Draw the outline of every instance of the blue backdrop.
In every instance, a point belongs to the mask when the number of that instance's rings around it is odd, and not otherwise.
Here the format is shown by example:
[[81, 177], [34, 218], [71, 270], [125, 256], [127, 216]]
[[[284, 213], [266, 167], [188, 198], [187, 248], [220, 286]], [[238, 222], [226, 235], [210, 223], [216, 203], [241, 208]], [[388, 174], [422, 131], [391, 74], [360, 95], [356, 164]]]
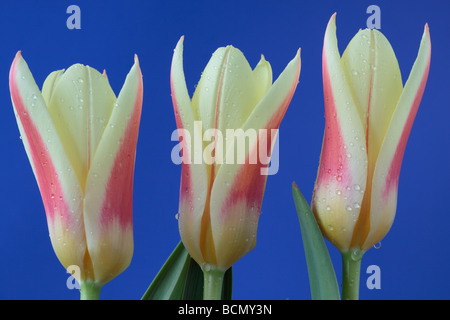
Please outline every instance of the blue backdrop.
[[[176, 128], [170, 92], [169, 73], [173, 50], [180, 36], [184, 35], [184, 68], [191, 95], [210, 56], [218, 47], [230, 44], [242, 50], [253, 67], [258, 63], [261, 53], [271, 63], [275, 79], [301, 46], [302, 66], [299, 84], [280, 129], [280, 166], [277, 175], [269, 176], [262, 208], [256, 248], [234, 265], [234, 299], [310, 299], [309, 282], [298, 220], [291, 193], [291, 183], [295, 181], [307, 199], [311, 199], [321, 148], [324, 126], [324, 116], [321, 55], [325, 28], [331, 15], [337, 11], [337, 33], [341, 53], [359, 28], [366, 28], [367, 6], [375, 4], [381, 8], [381, 30], [393, 46], [405, 81], [415, 60], [425, 23], [429, 23], [432, 45], [431, 66], [427, 86], [406, 149], [400, 177], [397, 214], [393, 226], [379, 248], [368, 250], [362, 262], [360, 299], [448, 299], [450, 295], [448, 288], [450, 215], [448, 191], [449, 175], [449, 69], [450, 32], [448, 21], [449, 1], [369, 1], [363, 0], [331, 1], [244, 1], [175, 1], [171, 0], [89, 1], [74, 0], [42, 1], [5, 0], [0, 3], [0, 115], [1, 144], [0, 295], [0, 299], [79, 299], [79, 291], [66, 288], [67, 274], [51, 248], [42, 200], [19, 135], [10, 98], [8, 82], [9, 68], [17, 51], [21, 50], [40, 88], [48, 73], [78, 63], [87, 64], [101, 71], [106, 68], [113, 90], [118, 93], [133, 62], [134, 53], [138, 55], [144, 79], [144, 100], [135, 171], [134, 204], [134, 227], [135, 249], [133, 259], [128, 270], [103, 287], [101, 299], [140, 299], [155, 275], [180, 239], [175, 215], [178, 209], [178, 194], [181, 168], [171, 162], [171, 150], [178, 143], [171, 141], [172, 131]], [[81, 10], [81, 30], [69, 30], [66, 26], [67, 6], [77, 4]], [[370, 290], [366, 287], [367, 269], [372, 264], [380, 267], [382, 288]], [[339, 280], [341, 269], [340, 253], [327, 242]]]

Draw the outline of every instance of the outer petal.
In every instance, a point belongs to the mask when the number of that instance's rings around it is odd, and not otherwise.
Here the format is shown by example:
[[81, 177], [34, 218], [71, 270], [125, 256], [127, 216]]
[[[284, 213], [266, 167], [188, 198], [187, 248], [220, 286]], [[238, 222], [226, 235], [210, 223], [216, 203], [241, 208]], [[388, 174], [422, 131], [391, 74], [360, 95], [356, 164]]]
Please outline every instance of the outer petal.
[[[278, 129], [297, 86], [300, 72], [300, 49], [296, 56], [288, 65], [264, 97], [256, 106], [242, 128], [243, 133], [254, 131], [260, 135], [245, 150], [245, 164], [241, 163], [235, 159], [230, 163], [226, 163], [221, 166], [213, 185], [210, 207], [211, 213], [211, 226], [216, 256], [216, 266], [223, 269], [227, 269], [239, 259], [253, 248], [256, 242], [256, 232], [267, 175], [261, 174], [261, 169], [268, 164], [260, 162], [261, 148], [270, 158], [271, 149], [275, 140], [275, 135], [271, 135], [271, 129]], [[238, 151], [238, 140], [244, 137], [236, 134], [232, 151], [236, 155]], [[256, 164], [250, 160], [255, 154]], [[262, 132], [268, 133], [264, 138]], [[227, 156], [230, 151], [227, 148]]]
[[9, 80], [12, 101], [23, 143], [38, 184], [43, 201], [47, 217], [49, 232], [53, 247], [60, 261], [66, 268], [71, 265], [78, 265], [83, 270], [86, 245], [82, 215], [82, 203], [83, 195], [71, 163], [67, 157], [65, 150], [39, 90], [25, 61], [19, 52], [12, 63]]
[[88, 249], [94, 272], [94, 278], [97, 283], [105, 283], [127, 268], [131, 260], [133, 252], [132, 211], [134, 164], [141, 112], [143, 95], [143, 87], [142, 76], [136, 56], [135, 62], [128, 75], [112, 111], [111, 116], [97, 147], [87, 178], [84, 208], [84, 217]]
[[359, 214], [367, 177], [367, 159], [364, 129], [358, 109], [342, 66], [337, 44], [335, 18], [334, 14], [329, 21], [325, 35], [323, 53], [323, 71], [325, 110], [325, 130], [319, 168], [312, 203], [313, 210], [324, 234], [338, 249], [348, 249], [351, 239], [354, 226]]
[[186, 85], [183, 68], [183, 36], [179, 41], [175, 49], [172, 62], [171, 73], [171, 83], [172, 97], [175, 116], [180, 138], [180, 144], [182, 151], [182, 166], [180, 190], [179, 213], [179, 223], [180, 235], [185, 247], [194, 259], [201, 264], [202, 258], [200, 246], [200, 238], [202, 218], [208, 191], [209, 191], [206, 168], [203, 159], [202, 132], [201, 127], [195, 125], [195, 119]]
[[371, 205], [370, 232], [364, 244], [364, 249], [368, 249], [382, 239], [386, 234], [390, 228], [394, 219], [397, 201], [397, 189], [401, 165], [405, 148], [425, 87], [429, 71], [431, 55], [431, 46], [429, 30], [426, 24], [417, 57], [394, 112], [381, 148], [375, 168], [373, 182], [371, 198], [372, 198]]

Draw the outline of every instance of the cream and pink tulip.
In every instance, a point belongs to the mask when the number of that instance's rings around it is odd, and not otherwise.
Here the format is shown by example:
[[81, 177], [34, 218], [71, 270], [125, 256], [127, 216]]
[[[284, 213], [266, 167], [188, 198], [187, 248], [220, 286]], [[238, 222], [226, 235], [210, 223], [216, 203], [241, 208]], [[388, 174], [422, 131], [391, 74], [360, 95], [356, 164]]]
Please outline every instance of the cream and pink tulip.
[[402, 82], [402, 78], [396, 56], [389, 42], [380, 31], [367, 29], [359, 31], [351, 41], [341, 57], [339, 53], [336, 35], [335, 14], [328, 23], [325, 35], [323, 51], [323, 77], [325, 108], [325, 130], [319, 168], [312, 203], [313, 210], [323, 233], [342, 253], [351, 250], [367, 250], [382, 240], [388, 232], [394, 220], [397, 204], [399, 174], [406, 145], [425, 87], [430, 66], [431, 48], [429, 29], [425, 26], [417, 57], [405, 85]]
[[[261, 168], [265, 166], [258, 156], [255, 164], [248, 161], [258, 150], [258, 146], [267, 148], [270, 154], [274, 142], [270, 134], [261, 146], [261, 136], [249, 143], [245, 150], [245, 162], [195, 161], [196, 152], [205, 152], [205, 145], [193, 146], [180, 137], [180, 144], [183, 154], [179, 207], [179, 228], [182, 241], [188, 252], [204, 270], [212, 268], [224, 271], [255, 247], [258, 222], [267, 176], [261, 173]], [[297, 86], [300, 72], [300, 49], [273, 85], [271, 65], [262, 57], [256, 67], [252, 69], [241, 51], [231, 46], [219, 48], [212, 56], [204, 71], [191, 100], [187, 89], [183, 68], [183, 38], [181, 38], [174, 52], [171, 71], [171, 86], [173, 103], [178, 130], [187, 130], [192, 136], [196, 134], [202, 137], [204, 132], [211, 129], [223, 134], [228, 129], [241, 130], [245, 132], [278, 129]], [[217, 157], [217, 147], [212, 152], [212, 158]], [[235, 143], [238, 137], [234, 136], [231, 142]], [[213, 141], [218, 144], [217, 136], [214, 136]], [[194, 125], [201, 121], [202, 127]]]
[[53, 72], [46, 79], [40, 91], [20, 51], [12, 63], [9, 80], [12, 103], [23, 143], [40, 190], [46, 214], [51, 242], [58, 259], [64, 267], [77, 266], [80, 271], [78, 282], [88, 282], [100, 287], [126, 269], [130, 263], [133, 253], [132, 195], [135, 157], [143, 95], [142, 77], [137, 56], [117, 99], [109, 84], [107, 76], [88, 66], [76, 64], [67, 69]]

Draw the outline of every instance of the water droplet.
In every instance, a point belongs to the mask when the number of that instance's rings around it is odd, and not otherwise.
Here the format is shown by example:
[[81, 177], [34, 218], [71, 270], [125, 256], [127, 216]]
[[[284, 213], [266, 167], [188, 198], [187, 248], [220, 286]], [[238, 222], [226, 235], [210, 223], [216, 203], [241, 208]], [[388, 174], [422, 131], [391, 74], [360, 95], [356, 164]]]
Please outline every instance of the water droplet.
[[331, 207], [328, 205], [327, 204], [326, 209], [327, 211], [331, 211]]
[[206, 272], [209, 272], [211, 270], [211, 266], [209, 264], [205, 263], [203, 266], [203, 270]]
[[347, 205], [346, 208], [347, 211], [352, 211], [352, 207], [349, 205]]
[[179, 220], [179, 213], [176, 213], [175, 215], [175, 219], [178, 220]]
[[354, 186], [354, 190], [359, 191], [360, 189], [360, 185], [359, 184], [355, 184]]
[[352, 250], [351, 257], [352, 260], [357, 261], [361, 260], [363, 256], [363, 251], [359, 249], [354, 249], [356, 250]]
[[375, 249], [380, 249], [381, 247], [381, 242], [379, 242], [373, 246]]
[[352, 70], [352, 74], [355, 76], [359, 75], [357, 74], [359, 73], [355, 70]]

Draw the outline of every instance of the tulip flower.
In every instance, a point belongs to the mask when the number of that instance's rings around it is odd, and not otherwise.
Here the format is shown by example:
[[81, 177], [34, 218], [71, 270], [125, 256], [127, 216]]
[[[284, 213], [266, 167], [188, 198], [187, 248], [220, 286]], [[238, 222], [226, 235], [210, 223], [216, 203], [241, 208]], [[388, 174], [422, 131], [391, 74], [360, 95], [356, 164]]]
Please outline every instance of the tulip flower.
[[41, 193], [46, 214], [51, 242], [58, 259], [65, 268], [76, 266], [79, 270], [78, 280], [81, 287], [81, 298], [98, 298], [101, 287], [126, 269], [130, 263], [133, 251], [132, 199], [134, 164], [143, 95], [142, 77], [137, 56], [117, 99], [109, 84], [106, 73], [102, 74], [90, 67], [76, 64], [67, 69], [53, 72], [46, 78], [41, 92], [35, 82], [27, 64], [19, 51], [12, 63], [9, 80], [13, 107], [23, 143]]
[[[205, 291], [210, 282], [207, 278], [208, 274], [218, 274], [218, 279], [231, 266], [255, 246], [258, 221], [267, 175], [261, 174], [261, 170], [267, 163], [259, 158], [253, 164], [250, 160], [260, 148], [267, 148], [269, 157], [274, 141], [272, 134], [262, 138], [261, 130], [278, 129], [296, 88], [300, 71], [300, 49], [273, 85], [271, 65], [262, 57], [253, 71], [241, 51], [231, 46], [219, 48], [212, 56], [203, 73], [191, 100], [187, 89], [183, 68], [183, 36], [178, 43], [174, 52], [171, 70], [171, 86], [173, 103], [183, 159], [182, 163], [179, 205], [179, 229], [182, 242], [191, 256], [203, 269], [205, 276]], [[220, 138], [225, 131], [232, 129], [247, 133], [253, 130], [260, 133], [245, 148], [245, 162], [229, 161], [228, 155], [236, 149], [237, 140], [241, 138], [238, 134], [226, 140], [235, 147], [220, 152], [227, 161], [218, 161]], [[181, 132], [186, 130], [192, 136], [201, 136], [212, 130], [213, 134], [208, 145], [203, 141], [192, 145]], [[213, 155], [204, 161], [195, 161], [197, 156], [203, 154]]]
[[406, 143], [425, 88], [430, 64], [431, 46], [428, 26], [425, 27], [418, 54], [407, 81], [403, 87], [399, 66], [391, 45], [380, 31], [367, 29], [357, 32], [340, 58], [337, 44], [335, 18], [334, 14], [328, 24], [325, 35], [323, 51], [323, 75], [325, 110], [325, 131], [319, 168], [312, 203], [313, 211], [325, 237], [343, 253], [351, 253], [354, 260], [360, 260], [363, 253], [383, 239], [392, 225], [396, 211], [399, 175]]

